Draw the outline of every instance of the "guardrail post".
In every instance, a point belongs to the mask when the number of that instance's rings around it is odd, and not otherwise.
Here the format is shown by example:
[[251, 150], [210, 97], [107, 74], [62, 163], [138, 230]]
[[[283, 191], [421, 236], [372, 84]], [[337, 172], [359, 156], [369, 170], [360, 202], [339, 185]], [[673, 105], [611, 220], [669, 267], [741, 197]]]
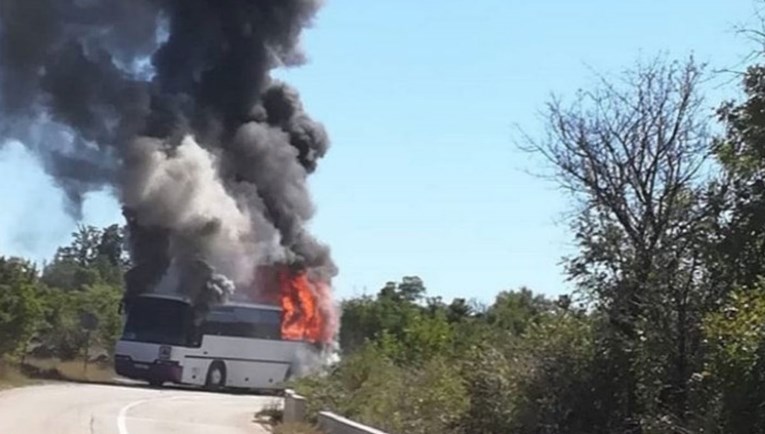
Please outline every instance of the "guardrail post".
[[297, 395], [293, 390], [289, 389], [285, 391], [283, 421], [286, 423], [299, 423], [305, 421], [306, 413], [306, 400], [303, 396]]

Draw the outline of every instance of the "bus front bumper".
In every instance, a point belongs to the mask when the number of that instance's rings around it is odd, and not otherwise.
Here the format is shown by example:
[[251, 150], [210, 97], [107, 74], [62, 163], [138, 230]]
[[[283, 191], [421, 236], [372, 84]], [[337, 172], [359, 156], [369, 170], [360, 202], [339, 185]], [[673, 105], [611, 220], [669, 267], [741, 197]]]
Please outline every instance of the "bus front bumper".
[[177, 362], [169, 361], [154, 361], [153, 363], [137, 362], [133, 360], [128, 356], [115, 355], [115, 370], [118, 375], [132, 379], [150, 381], [180, 383], [182, 378], [182, 368]]

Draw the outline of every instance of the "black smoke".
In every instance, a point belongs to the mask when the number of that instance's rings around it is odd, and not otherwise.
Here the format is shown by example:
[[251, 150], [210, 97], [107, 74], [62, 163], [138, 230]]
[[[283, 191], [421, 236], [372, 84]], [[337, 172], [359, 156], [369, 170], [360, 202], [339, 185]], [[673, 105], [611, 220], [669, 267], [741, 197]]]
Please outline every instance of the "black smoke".
[[69, 199], [67, 209], [77, 218], [86, 192], [111, 187], [122, 203], [129, 230], [134, 267], [126, 275], [127, 296], [150, 291], [181, 290], [203, 305], [225, 297], [234, 285], [248, 285], [256, 266], [273, 262], [294, 263], [330, 278], [336, 273], [328, 249], [307, 232], [305, 225], [314, 212], [306, 181], [328, 149], [329, 141], [325, 129], [306, 114], [295, 89], [270, 77], [274, 67], [301, 65], [300, 35], [319, 9], [320, 0], [0, 0], [0, 140], [19, 140], [32, 150]]

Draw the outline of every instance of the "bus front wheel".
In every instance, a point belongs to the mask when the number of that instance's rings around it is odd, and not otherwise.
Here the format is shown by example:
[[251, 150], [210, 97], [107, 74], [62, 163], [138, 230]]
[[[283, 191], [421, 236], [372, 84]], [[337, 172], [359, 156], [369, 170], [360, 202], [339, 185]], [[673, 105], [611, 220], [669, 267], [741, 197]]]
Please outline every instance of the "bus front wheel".
[[205, 387], [210, 390], [219, 390], [225, 386], [226, 380], [226, 369], [224, 363], [220, 361], [214, 361], [210, 366], [207, 374]]

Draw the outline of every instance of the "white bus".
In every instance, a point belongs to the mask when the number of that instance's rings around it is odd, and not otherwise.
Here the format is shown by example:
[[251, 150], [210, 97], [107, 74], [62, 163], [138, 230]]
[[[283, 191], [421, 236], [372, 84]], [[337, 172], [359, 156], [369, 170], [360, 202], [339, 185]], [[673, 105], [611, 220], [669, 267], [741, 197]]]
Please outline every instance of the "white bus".
[[200, 325], [194, 326], [192, 305], [184, 298], [161, 295], [143, 295], [130, 300], [125, 306], [126, 320], [123, 335], [117, 343], [115, 351], [115, 369], [118, 375], [147, 382], [158, 387], [167, 382], [200, 386], [215, 390], [227, 387], [265, 390], [282, 388], [284, 382], [296, 368], [297, 358], [301, 351], [316, 351], [310, 343], [281, 340], [281, 308], [272, 306], [240, 303], [230, 303], [212, 307]]

